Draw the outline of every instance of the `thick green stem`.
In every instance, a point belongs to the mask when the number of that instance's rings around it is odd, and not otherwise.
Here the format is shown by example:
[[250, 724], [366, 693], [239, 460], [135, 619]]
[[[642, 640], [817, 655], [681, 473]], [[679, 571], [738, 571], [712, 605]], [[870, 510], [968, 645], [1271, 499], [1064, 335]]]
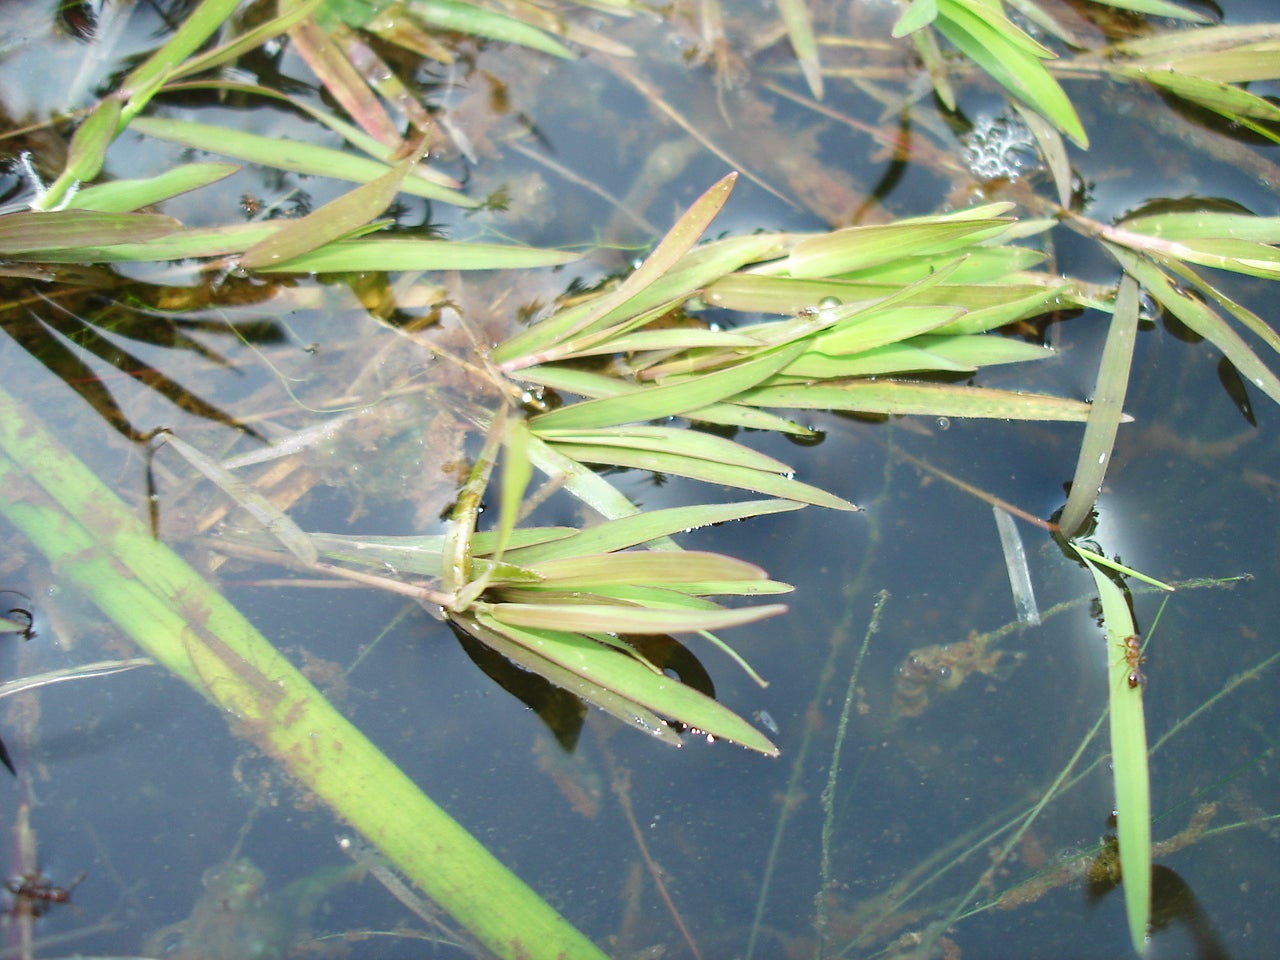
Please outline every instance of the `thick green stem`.
[[0, 511], [42, 551], [63, 578], [79, 587], [147, 652], [234, 718], [233, 730], [282, 762], [293, 776], [353, 827], [497, 956], [512, 958], [604, 958], [602, 953], [504, 866], [418, 787], [343, 716], [217, 591], [175, 553], [151, 538], [144, 526], [90, 470], [62, 446], [14, 399], [0, 390]]

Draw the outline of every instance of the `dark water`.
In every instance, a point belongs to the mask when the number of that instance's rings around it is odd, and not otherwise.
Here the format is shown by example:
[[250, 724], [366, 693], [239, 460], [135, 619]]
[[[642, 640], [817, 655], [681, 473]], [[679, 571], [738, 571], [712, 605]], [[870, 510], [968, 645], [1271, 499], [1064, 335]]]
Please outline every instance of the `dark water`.
[[[692, 739], [678, 752], [591, 715], [573, 757], [562, 756], [537, 717], [481, 674], [444, 626], [375, 593], [257, 586], [279, 571], [235, 564], [219, 574], [228, 595], [291, 657], [350, 668], [339, 706], [431, 795], [575, 924], [617, 957], [660, 944], [671, 958], [692, 955], [643, 864], [650, 857], [704, 958], [816, 956], [815, 901], [826, 887], [826, 956], [905, 956], [958, 908], [944, 948], [979, 957], [1113, 957], [1130, 949], [1119, 889], [1090, 901], [1079, 878], [1018, 900], [1019, 884], [1094, 856], [1110, 828], [1111, 786], [1104, 733], [1083, 748], [1071, 781], [993, 868], [1012, 820], [1030, 810], [1067, 765], [1103, 711], [1106, 652], [1089, 604], [1091, 580], [1035, 527], [1021, 523], [1031, 576], [1045, 623], [974, 647], [974, 641], [1017, 619], [990, 507], [923, 468], [920, 461], [1044, 518], [1060, 505], [1075, 463], [1079, 427], [929, 420], [869, 423], [817, 413], [826, 441], [810, 448], [760, 434], [742, 439], [793, 464], [800, 478], [857, 501], [865, 512], [835, 515], [814, 508], [703, 532], [684, 544], [740, 555], [797, 587], [788, 616], [726, 634], [771, 683], [762, 691], [708, 646], [690, 643], [714, 679], [719, 700], [747, 716], [764, 710], [778, 726], [779, 760]], [[1264, 956], [1277, 936], [1275, 674], [1266, 669], [1227, 689], [1274, 654], [1280, 469], [1273, 405], [1254, 394], [1251, 426], [1220, 385], [1217, 351], [1159, 323], [1143, 328], [1114, 465], [1099, 507], [1098, 542], [1134, 567], [1166, 580], [1253, 575], [1234, 589], [1182, 589], [1155, 619], [1162, 598], [1139, 592], [1134, 608], [1149, 645], [1146, 669], [1155, 840], [1177, 836], [1204, 804], [1216, 804], [1205, 836], [1156, 860], [1184, 880], [1200, 912], [1156, 934], [1158, 956]], [[179, 682], [152, 669], [42, 690], [37, 722], [24, 734], [16, 712], [0, 728], [29, 784], [42, 868], [55, 883], [87, 871], [73, 902], [39, 920], [40, 956], [138, 953], [148, 935], [199, 911], [202, 873], [236, 854], [259, 864], [278, 902], [289, 883], [347, 861], [338, 842], [348, 835]], [[555, 66], [494, 47], [479, 55], [473, 73], [435, 74], [437, 100], [472, 122], [466, 92], [503, 86], [513, 106], [492, 120], [494, 141], [532, 123], [531, 150], [614, 192], [660, 230], [725, 169], [592, 58]], [[683, 64], [690, 42], [676, 27], [643, 16], [619, 29], [668, 98], [763, 178], [796, 197], [820, 183], [834, 192], [791, 206], [744, 180], [716, 229], [814, 229], [847, 219], [834, 188], [864, 197], [887, 173], [865, 141], [833, 125], [814, 136], [798, 106], [755, 90], [730, 108], [771, 107], [770, 125], [723, 125], [708, 70]], [[575, 246], [604, 238], [624, 248], [575, 269], [589, 280], [623, 263], [654, 237], [527, 155], [491, 147], [475, 163], [442, 157], [478, 197], [506, 183], [515, 198], [510, 212], [469, 215], [410, 202], [404, 222], [426, 219], [453, 235]], [[1105, 131], [1106, 116], [1160, 116], [1157, 99], [1109, 90], [1087, 122], [1096, 148], [1075, 158], [1103, 221], [1150, 198], [1204, 193], [1275, 216], [1277, 194], [1249, 173], [1170, 138], [1155, 121]], [[1, 649], [8, 677], [122, 652], [126, 647], [15, 538], [3, 585], [32, 597], [39, 636]], [[440, 529], [388, 476], [431, 460], [433, 449], [403, 452], [416, 427], [403, 425], [359, 474], [309, 497], [292, 513], [304, 527], [387, 533]], [[6, 381], [131, 501], [144, 494], [143, 458], [13, 341], [0, 346]], [[315, 288], [322, 301], [288, 313], [286, 347], [269, 349], [281, 375], [340, 383], [366, 356], [380, 329], [333, 288]], [[24, 8], [2, 64], [9, 127], [66, 105], [41, 77], [46, 63], [71, 76], [89, 48], [49, 35], [40, 7]], [[980, 382], [1087, 397], [1106, 319], [1088, 313], [1053, 326], [1059, 357], [1032, 370], [989, 370]], [[254, 350], [223, 334], [202, 340], [233, 362], [224, 371], [170, 350], [137, 348], [140, 355], [233, 407], [278, 382]], [[370, 879], [334, 889], [296, 936], [392, 930], [409, 915]], [[334, 185], [251, 172], [173, 209], [182, 218], [223, 217], [243, 193], [324, 203]], [[930, 691], [903, 717], [900, 666], [915, 652], [972, 675], [953, 692]], [[882, 216], [930, 212], [958, 187], [914, 167], [884, 196]], [[645, 507], [672, 505], [725, 494], [634, 475], [617, 483]], [[112, 381], [139, 424], [208, 429], [145, 391]], [[358, 957], [467, 955], [461, 948], [376, 938], [323, 946]], [[1116, 272], [1093, 246], [1064, 235], [1055, 250], [1060, 270], [1109, 284]], [[480, 322], [502, 328], [500, 279], [447, 279]], [[109, 60], [84, 70], [79, 104], [157, 24], [142, 6]], [[171, 108], [300, 136], [306, 125], [275, 110]], [[174, 538], [206, 504], [171, 477], [160, 507]], [[175, 161], [126, 137], [108, 158], [113, 176]], [[831, 84], [826, 104], [872, 123], [884, 109], [848, 85]], [[757, 57], [757, 75], [800, 90], [780, 44]], [[1264, 313], [1274, 294], [1260, 282], [1225, 281], [1226, 290]], [[642, 193], [647, 157], [669, 147], [676, 173]], [[569, 277], [538, 274], [517, 299], [555, 296]], [[880, 590], [889, 593], [855, 679], [851, 676]], [[975, 93], [963, 104], [973, 117], [1001, 109], [997, 97]], [[823, 798], [833, 760], [839, 761], [825, 844]], [[832, 753], [847, 691], [853, 686], [842, 753]], [[17, 810], [20, 785], [2, 780], [3, 811]], [[569, 517], [567, 505], [552, 500], [538, 520]], [[808, 164], [797, 173], [787, 144]], [[753, 4], [742, 23], [766, 18]]]

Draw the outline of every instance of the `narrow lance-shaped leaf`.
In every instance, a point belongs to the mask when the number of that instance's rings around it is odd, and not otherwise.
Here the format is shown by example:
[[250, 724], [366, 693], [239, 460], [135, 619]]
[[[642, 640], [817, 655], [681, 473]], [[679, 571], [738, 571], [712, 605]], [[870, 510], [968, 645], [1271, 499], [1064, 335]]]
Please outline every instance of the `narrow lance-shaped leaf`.
[[[77, 251], [82, 248], [141, 242], [170, 235], [179, 227], [178, 222], [168, 217], [154, 214], [106, 213], [88, 210], [66, 210], [49, 212], [19, 212], [0, 216], [0, 255], [43, 254], [60, 250]], [[68, 257], [77, 260], [90, 260], [95, 258], [72, 252]]]
[[554, 358], [557, 354], [554, 347], [584, 330], [664, 277], [695, 244], [722, 208], [736, 181], [737, 173], [730, 173], [707, 190], [681, 217], [640, 267], [616, 289], [600, 298], [566, 330], [541, 323], [506, 341], [493, 351], [493, 359], [509, 372]]
[[1215, 345], [1248, 381], [1268, 395], [1274, 401], [1280, 404], [1280, 380], [1260, 359], [1249, 346], [1227, 323], [1219, 314], [1201, 300], [1189, 296], [1173, 285], [1165, 274], [1152, 262], [1125, 249], [1108, 244], [1108, 248], [1130, 274], [1161, 304], [1192, 330]]
[[497, 532], [497, 543], [492, 552], [495, 559], [501, 559], [509, 543], [518, 520], [524, 495], [532, 478], [533, 468], [528, 452], [530, 437], [527, 425], [523, 419], [512, 416], [507, 418], [503, 446], [501, 477], [499, 522]]
[[115, 97], [109, 97], [99, 103], [77, 129], [70, 143], [65, 170], [33, 204], [33, 209], [46, 210], [61, 208], [80, 183], [93, 180], [102, 169], [106, 151], [116, 136], [121, 115], [121, 101]]
[[[390, 165], [368, 157], [355, 156], [337, 149], [278, 137], [270, 137], [196, 122], [147, 116], [134, 118], [130, 124], [131, 129], [148, 136], [231, 157], [271, 168], [362, 183], [366, 183], [389, 172]], [[477, 202], [461, 193], [416, 176], [405, 178], [401, 188], [402, 192], [472, 208]]]
[[229, 177], [241, 169], [240, 165], [226, 162], [183, 164], [146, 179], [115, 180], [81, 189], [68, 204], [68, 208], [109, 212], [128, 212], [152, 205]]
[[1067, 502], [1059, 519], [1059, 526], [1066, 537], [1074, 535], [1087, 518], [1096, 501], [1111, 457], [1122, 414], [1136, 338], [1139, 309], [1137, 281], [1125, 273], [1119, 285], [1112, 319], [1100, 363], [1088, 420]]
[[192, 54], [222, 27], [231, 16], [239, 4], [239, 0], [205, 0], [184, 16], [179, 27], [160, 48], [129, 74], [120, 88], [130, 97], [123, 110], [123, 119], [127, 124], [143, 109], [180, 63]]
[[800, 509], [803, 505], [791, 500], [767, 499], [723, 504], [703, 504], [646, 511], [633, 516], [604, 522], [584, 529], [569, 537], [556, 541], [550, 541], [508, 552], [507, 560], [523, 564], [535, 564], [541, 561], [624, 549], [704, 526], [729, 522], [755, 516]]
[[1139, 643], [1126, 596], [1120, 587], [1081, 553], [1080, 555], [1094, 579], [1102, 606], [1106, 630], [1106, 647], [1112, 764], [1118, 841], [1127, 919], [1132, 944], [1139, 956], [1145, 955], [1150, 927], [1151, 893], [1150, 780], [1143, 700], [1144, 683], [1130, 644]]
[[777, 748], [757, 730], [729, 709], [679, 681], [653, 672], [637, 660], [587, 638], [561, 631], [533, 629], [499, 621], [482, 612], [476, 620], [495, 632], [505, 635], [581, 677], [615, 692], [659, 715], [671, 718], [714, 736], [726, 739], [769, 756], [777, 756]]
[[254, 269], [269, 265], [287, 269], [289, 262], [324, 245], [347, 235], [381, 215], [395, 199], [406, 177], [423, 156], [428, 144], [424, 135], [406, 157], [384, 174], [327, 203], [303, 217], [285, 221], [274, 234], [247, 250], [239, 262], [245, 269]]
[[732, 397], [755, 386], [782, 369], [804, 351], [806, 345], [802, 342], [762, 352], [730, 368], [672, 384], [647, 388], [628, 394], [569, 405], [534, 418], [531, 424], [535, 432], [545, 429], [578, 429], [604, 427], [681, 415]]
[[565, 59], [573, 59], [573, 52], [548, 34], [516, 18], [475, 5], [454, 0], [406, 0], [405, 6], [414, 16], [431, 25], [449, 30], [486, 37], [503, 42], [521, 45]]

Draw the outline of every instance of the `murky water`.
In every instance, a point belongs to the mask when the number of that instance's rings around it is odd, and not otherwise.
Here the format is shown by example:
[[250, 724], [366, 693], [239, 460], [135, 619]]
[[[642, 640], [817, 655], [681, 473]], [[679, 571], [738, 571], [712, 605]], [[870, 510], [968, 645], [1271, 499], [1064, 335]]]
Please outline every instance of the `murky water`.
[[[1045, 518], [1060, 505], [1075, 463], [1079, 427], [912, 419], [882, 424], [816, 414], [825, 442], [805, 448], [765, 434], [744, 439], [795, 466], [800, 478], [858, 502], [864, 513], [834, 516], [814, 508], [702, 532], [685, 543], [750, 559], [796, 587], [789, 615], [725, 635], [771, 682], [763, 691], [708, 646], [692, 641], [723, 702], [744, 715], [766, 711], [778, 727], [779, 760], [692, 739], [676, 752], [590, 714], [573, 756], [564, 755], [532, 712], [480, 673], [447, 629], [421, 610], [373, 592], [280, 586], [278, 569], [234, 561], [216, 572], [227, 594], [434, 798], [610, 955], [707, 957], [816, 957], [820, 921], [828, 957], [913, 956], [921, 938], [942, 934], [936, 955], [1113, 957], [1129, 949], [1120, 891], [1090, 890], [1082, 874], [1110, 830], [1111, 786], [1104, 735], [1083, 748], [1061, 793], [1015, 841], [1003, 827], [1027, 812], [1067, 766], [1105, 707], [1106, 651], [1091, 608], [1092, 583], [1038, 528], [1020, 525], [1043, 625], [1003, 630], [1017, 615], [990, 506], [951, 484], [940, 471]], [[405, 938], [424, 925], [370, 876], [288, 910], [290, 885], [348, 865], [347, 833], [180, 683], [153, 669], [50, 687], [0, 713], [0, 731], [23, 777], [0, 776], [5, 812], [31, 800], [40, 868], [53, 884], [88, 877], [35, 924], [39, 956], [160, 954], [218, 960], [267, 942], [270, 956], [470, 956], [434, 927], [430, 948]], [[1276, 408], [1254, 395], [1252, 426], [1220, 386], [1217, 351], [1161, 324], [1142, 329], [1125, 425], [1100, 506], [1099, 539], [1127, 563], [1166, 580], [1253, 575], [1230, 590], [1186, 587], [1169, 600], [1139, 592], [1134, 607], [1146, 637], [1155, 840], [1159, 864], [1184, 881], [1198, 912], [1171, 918], [1157, 936], [1160, 956], [1261, 956], [1277, 936], [1275, 713], [1274, 637], [1280, 472]], [[698, 35], [687, 18], [642, 15], [608, 30], [640, 53], [624, 76], [591, 56], [565, 65], [491, 45], [470, 65], [434, 72], [431, 97], [470, 133], [476, 159], [440, 158], [478, 197], [506, 187], [511, 207], [472, 215], [410, 202], [401, 216], [457, 236], [610, 247], [566, 273], [435, 278], [475, 325], [497, 337], [511, 330], [519, 306], [557, 296], [575, 273], [589, 282], [628, 262], [731, 162], [748, 171], [717, 229], [807, 229], [921, 213], [972, 196], [973, 178], [916, 165], [888, 181], [887, 158], [852, 128], [823, 120], [774, 89], [801, 90], [782, 40], [752, 55], [748, 83], [717, 89], [714, 68], [693, 64]], [[356, 375], [393, 383], [431, 360], [399, 344], [341, 285], [314, 285], [287, 309], [227, 306], [222, 316], [272, 321], [272, 336], [239, 338], [209, 329], [192, 334], [227, 363], [156, 343], [118, 342], [217, 405], [236, 411], [288, 408], [286, 384], [311, 403], [339, 395]], [[291, 513], [305, 529], [438, 533], [466, 447], [455, 424], [409, 398], [352, 423], [306, 465], [316, 486]], [[1089, 121], [1095, 150], [1077, 158], [1101, 220], [1158, 195], [1214, 194], [1274, 216], [1278, 193], [1232, 159], [1190, 152], [1153, 121], [1105, 133], [1105, 117], [1160, 117], [1157, 98], [1108, 90]], [[81, 103], [157, 25], [143, 6], [102, 63], [86, 58], [93, 48], [50, 33], [42, 8], [25, 7], [0, 66], [6, 129]], [[0, 638], [6, 678], [131, 651], [13, 536], [0, 586], [29, 596], [38, 621], [35, 639]], [[6, 330], [0, 354], [6, 382], [141, 512], [146, 490], [144, 456]], [[1105, 327], [1088, 313], [1053, 326], [1059, 357], [1034, 369], [984, 371], [981, 383], [1087, 396]], [[223, 217], [248, 194], [265, 204], [324, 203], [332, 184], [246, 172], [174, 209], [182, 218]], [[1025, 163], [999, 97], [976, 91], [962, 103], [981, 136], [947, 133], [926, 99], [912, 118], [984, 163]], [[229, 445], [233, 435], [91, 360], [138, 432], [159, 425]], [[831, 85], [825, 105], [864, 123], [879, 123], [911, 90], [901, 55], [867, 52], [890, 79]], [[165, 539], [201, 557], [208, 546], [189, 537], [216, 498], [192, 489], [182, 462], [157, 458]], [[646, 508], [695, 501], [708, 491], [636, 474], [617, 483]], [[1114, 283], [1114, 269], [1091, 247], [1065, 236], [1055, 252], [1062, 271]], [[172, 111], [233, 110], [255, 128], [304, 136], [309, 125], [284, 113], [188, 103]], [[127, 139], [109, 155], [108, 174], [174, 161]], [[205, 871], [252, 862], [253, 897], [222, 892]], [[718, 158], [671, 122], [635, 78], [651, 85], [725, 155]], [[771, 5], [751, 4], [729, 27], [739, 44], [774, 20]], [[1231, 283], [1231, 293], [1261, 310], [1274, 295], [1261, 283]], [[566, 177], [566, 171], [623, 199], [625, 214]], [[41, 82], [51, 65], [77, 81], [63, 92]], [[551, 522], [572, 508], [553, 499], [533, 519]], [[889, 595], [861, 654], [879, 591]], [[462, 337], [447, 315], [441, 335]]]

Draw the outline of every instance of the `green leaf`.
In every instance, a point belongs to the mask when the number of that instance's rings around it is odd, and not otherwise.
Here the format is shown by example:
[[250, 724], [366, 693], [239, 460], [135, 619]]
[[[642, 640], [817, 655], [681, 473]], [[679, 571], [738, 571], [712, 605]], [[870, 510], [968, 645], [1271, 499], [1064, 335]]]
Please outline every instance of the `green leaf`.
[[331, 201], [301, 218], [282, 221], [278, 230], [269, 237], [248, 249], [241, 258], [240, 265], [247, 270], [270, 266], [280, 267], [329, 243], [344, 237], [378, 217], [390, 206], [401, 189], [405, 179], [420, 160], [426, 148], [426, 138], [422, 138], [416, 150], [387, 172]]
[[527, 565], [558, 558], [581, 556], [628, 548], [705, 526], [744, 519], [748, 517], [800, 509], [802, 504], [791, 500], [769, 499], [719, 504], [708, 504], [650, 510], [628, 517], [604, 522], [584, 529], [566, 539], [510, 549], [506, 556], [511, 562]]
[[1079, 401], [1045, 395], [964, 386], [887, 380], [792, 386], [766, 386], [749, 391], [740, 397], [740, 402], [776, 407], [840, 410], [873, 414], [966, 417], [1024, 420], [1050, 420], [1082, 422], [1088, 418], [1089, 406]]
[[[452, 623], [523, 669], [539, 676], [609, 714], [624, 723], [677, 748], [683, 745], [679, 734], [664, 720], [640, 703], [625, 696], [623, 691], [651, 683], [652, 672], [629, 656], [574, 634], [527, 631], [481, 618], [453, 617]], [[609, 668], [608, 673], [598, 673], [601, 667]]]
[[810, 349], [831, 356], [847, 356], [937, 329], [956, 319], [964, 313], [964, 309], [948, 306], [929, 306], [899, 305], [883, 311], [876, 310], [855, 318], [855, 322], [839, 325], [831, 331], [814, 338]]
[[1125, 593], [1083, 553], [1077, 551], [1093, 576], [1102, 606], [1106, 629], [1111, 750], [1118, 841], [1127, 916], [1132, 945], [1140, 957], [1146, 953], [1151, 911], [1151, 867], [1150, 782], [1142, 684], [1130, 685], [1129, 678], [1134, 668], [1126, 658], [1127, 640], [1137, 634]]
[[501, 558], [510, 542], [520, 515], [522, 501], [533, 475], [533, 465], [529, 458], [530, 433], [524, 420], [516, 417], [509, 417], [507, 423], [503, 443], [500, 496], [499, 522], [497, 530], [497, 541], [492, 552], [495, 558]]
[[1009, 221], [989, 216], [989, 211], [1009, 209], [1009, 205], [993, 205], [956, 215], [900, 221], [892, 224], [850, 227], [799, 241], [787, 257], [786, 264], [789, 274], [796, 278], [825, 278], [891, 262], [906, 256], [941, 255], [998, 235], [1008, 229]]
[[572, 404], [538, 416], [531, 421], [533, 430], [596, 428], [681, 415], [732, 397], [758, 384], [783, 368], [804, 350], [804, 343], [764, 351], [732, 367], [671, 384], [643, 388], [627, 394]]
[[100, 102], [77, 129], [68, 148], [67, 161], [63, 172], [32, 204], [32, 209], [45, 210], [57, 209], [65, 206], [68, 194], [74, 191], [80, 183], [90, 181], [97, 177], [104, 163], [106, 151], [116, 136], [121, 115], [121, 101], [115, 97], [109, 97]]
[[542, 579], [541, 585], [549, 588], [590, 590], [597, 586], [622, 584], [634, 585], [679, 584], [689, 582], [724, 580], [729, 581], [768, 580], [766, 572], [755, 565], [724, 555], [702, 551], [628, 551], [542, 560], [527, 567]]
[[[130, 124], [131, 129], [148, 136], [276, 169], [367, 184], [392, 170], [391, 165], [368, 157], [355, 156], [336, 149], [279, 137], [268, 137], [233, 129], [195, 122], [151, 117], [137, 117]], [[419, 176], [406, 177], [400, 188], [404, 193], [473, 208], [477, 203], [465, 195]]]
[[[743, 719], [708, 697], [671, 678], [653, 673], [635, 659], [588, 639], [561, 631], [529, 629], [499, 621], [482, 612], [475, 620], [495, 633], [503, 634], [539, 656], [551, 661], [577, 677], [605, 689], [658, 715], [672, 718], [713, 736], [731, 741], [769, 756], [777, 756], [777, 748]], [[656, 736], [663, 731], [650, 729]]]
[[190, 56], [227, 23], [239, 4], [239, 0], [204, 0], [196, 8], [187, 12], [182, 18], [179, 26], [164, 44], [126, 77], [120, 89], [129, 98], [123, 109], [122, 118], [126, 123], [131, 122], [172, 74], [181, 62]]
[[512, 43], [571, 60], [575, 54], [548, 34], [522, 21], [502, 13], [455, 0], [405, 0], [405, 8], [416, 18], [435, 27], [485, 37], [502, 42]]
[[894, 38], [901, 38], [915, 32], [932, 23], [938, 15], [937, 0], [912, 0], [907, 9], [893, 26], [891, 34]]
[[118, 180], [83, 188], [68, 203], [68, 208], [112, 212], [128, 212], [152, 205], [229, 177], [241, 169], [240, 165], [225, 162], [183, 164], [146, 179]]
[[[507, 373], [560, 356], [554, 348], [578, 334], [588, 332], [618, 309], [631, 304], [633, 313], [643, 312], [656, 304], [646, 303], [637, 310], [634, 305], [640, 295], [664, 280], [670, 283], [672, 270], [702, 235], [723, 206], [736, 181], [736, 173], [731, 173], [709, 188], [679, 219], [641, 266], [615, 289], [591, 301], [580, 310], [566, 311], [508, 340], [493, 351], [493, 358]], [[683, 286], [672, 293], [661, 292], [659, 304], [692, 293], [694, 286]]]
[[0, 254], [9, 256], [38, 254], [41, 260], [91, 261], [98, 258], [86, 254], [86, 249], [119, 244], [130, 244], [170, 235], [180, 226], [174, 219], [154, 214], [111, 213], [81, 210], [14, 212], [0, 216]]
[[592, 430], [538, 429], [537, 434], [548, 443], [589, 445], [670, 453], [712, 463], [731, 464], [750, 469], [776, 473], [791, 473], [792, 466], [736, 442], [710, 434], [679, 428], [655, 426], [626, 426]]
[[1126, 274], [1119, 285], [1112, 319], [1100, 362], [1092, 403], [1067, 502], [1058, 520], [1063, 536], [1072, 537], [1085, 522], [1095, 503], [1111, 459], [1123, 409], [1137, 333], [1139, 309], [1137, 281]]
[[1080, 146], [1087, 149], [1088, 138], [1073, 106], [1058, 83], [1044, 66], [1042, 60], [1053, 55], [1029, 37], [993, 5], [987, 6], [967, 0], [938, 0], [939, 12], [935, 25], [937, 30], [1010, 93], [1041, 113]]
[[554, 444], [555, 448], [565, 455], [581, 462], [605, 464], [641, 469], [668, 475], [682, 476], [710, 483], [750, 490], [768, 495], [841, 510], [858, 510], [856, 506], [819, 488], [797, 481], [790, 477], [731, 464], [717, 463], [667, 452], [584, 444]]
[[1268, 395], [1274, 401], [1280, 404], [1280, 381], [1224, 319], [1201, 300], [1190, 296], [1174, 286], [1162, 271], [1148, 260], [1125, 249], [1108, 243], [1108, 247], [1127, 272], [1140, 282], [1153, 297], [1193, 331], [1213, 343], [1247, 380]]
[[508, 245], [402, 238], [364, 238], [334, 242], [286, 262], [259, 267], [259, 272], [313, 272], [318, 273], [393, 270], [475, 270], [520, 269], [560, 265], [580, 259], [577, 254], [559, 250]]
[[1178, 72], [1138, 68], [1123, 71], [1145, 80], [1150, 84], [1248, 127], [1252, 131], [1275, 142], [1280, 142], [1280, 135], [1264, 124], [1280, 124], [1280, 107], [1258, 95], [1221, 81], [1188, 75]]

